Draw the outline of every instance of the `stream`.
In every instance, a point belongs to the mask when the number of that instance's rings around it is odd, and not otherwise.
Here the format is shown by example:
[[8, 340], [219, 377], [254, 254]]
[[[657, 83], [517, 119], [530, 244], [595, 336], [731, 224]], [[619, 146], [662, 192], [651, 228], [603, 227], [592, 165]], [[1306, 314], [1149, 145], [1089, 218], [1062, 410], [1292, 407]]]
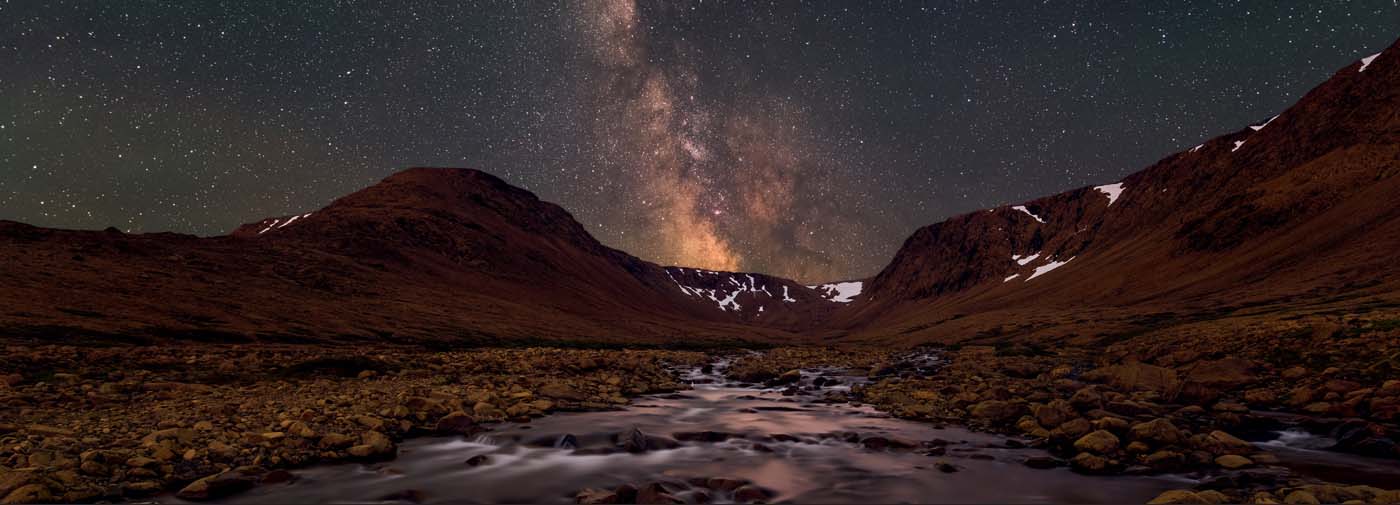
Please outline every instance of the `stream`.
[[[1166, 490], [1192, 487], [1197, 481], [1182, 475], [1087, 477], [1062, 468], [1034, 469], [1022, 463], [1027, 458], [1049, 454], [1004, 436], [896, 419], [868, 407], [820, 401], [828, 391], [844, 391], [867, 380], [835, 369], [804, 369], [798, 390], [733, 383], [723, 377], [727, 361], [722, 360], [710, 367], [682, 370], [682, 377], [693, 384], [692, 391], [639, 397], [626, 410], [553, 414], [527, 423], [504, 423], [475, 438], [439, 437], [412, 439], [401, 444], [397, 459], [383, 463], [327, 465], [296, 471], [297, 479], [287, 484], [264, 485], [221, 501], [225, 503], [383, 503], [574, 503], [575, 494], [584, 488], [613, 489], [625, 483], [640, 487], [653, 482], [681, 501], [722, 503], [734, 500], [732, 489], [716, 489], [711, 478], [742, 479], [769, 491], [768, 502], [837, 503], [1144, 503]], [[1317, 451], [1276, 442], [1260, 446], [1280, 450], [1280, 458], [1297, 472], [1318, 459]], [[1355, 457], [1338, 455], [1336, 461], [1321, 461], [1321, 473], [1343, 472]], [[618, 442], [652, 446], [640, 454], [617, 450]]]

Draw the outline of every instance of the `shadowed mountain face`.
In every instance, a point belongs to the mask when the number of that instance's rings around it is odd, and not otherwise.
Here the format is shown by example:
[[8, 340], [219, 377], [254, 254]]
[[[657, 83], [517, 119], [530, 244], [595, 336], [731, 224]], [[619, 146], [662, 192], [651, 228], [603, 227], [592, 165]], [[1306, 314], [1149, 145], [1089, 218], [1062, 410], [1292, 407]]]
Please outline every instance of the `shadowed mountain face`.
[[1366, 63], [1349, 65], [1281, 114], [1169, 157], [1119, 182], [963, 215], [917, 230], [879, 274], [870, 279], [808, 287], [768, 275], [659, 266], [602, 245], [563, 209], [479, 170], [410, 168], [321, 209], [247, 224], [224, 237], [53, 230], [0, 221], [0, 255], [6, 288], [0, 291], [0, 334], [49, 340], [71, 338], [333, 341], [360, 340], [470, 344], [535, 341], [691, 345], [732, 342], [873, 341], [904, 343], [1030, 337], [1087, 343], [1173, 321], [1198, 319], [1251, 307], [1272, 307], [1284, 314], [1396, 303], [1400, 285], [1393, 259], [1400, 238], [1400, 51], [1395, 46]]

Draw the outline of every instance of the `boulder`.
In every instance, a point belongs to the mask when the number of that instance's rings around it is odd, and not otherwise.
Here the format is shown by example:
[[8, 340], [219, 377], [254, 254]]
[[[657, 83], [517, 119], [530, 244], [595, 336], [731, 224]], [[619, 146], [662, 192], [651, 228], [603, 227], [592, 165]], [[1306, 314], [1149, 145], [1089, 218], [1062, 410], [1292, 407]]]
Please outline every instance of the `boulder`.
[[435, 431], [440, 434], [447, 434], [468, 435], [479, 431], [479, 428], [472, 417], [461, 410], [451, 412], [439, 418], [435, 425]]
[[254, 487], [258, 482], [258, 476], [253, 473], [246, 473], [236, 470], [232, 470], [208, 476], [194, 481], [177, 492], [176, 496], [182, 499], [195, 501], [210, 500], [225, 497]]
[[1072, 419], [1078, 418], [1078, 414], [1068, 401], [1057, 399], [1043, 405], [1039, 405], [1033, 408], [1033, 414], [1038, 424], [1043, 427], [1048, 429], [1052, 429]]
[[1103, 457], [1085, 452], [1081, 452], [1069, 461], [1072, 470], [1079, 472], [1092, 474], [1103, 473], [1107, 471], [1109, 466], [1109, 461]]
[[1134, 425], [1130, 429], [1130, 436], [1131, 440], [1143, 441], [1154, 447], [1182, 444], [1185, 439], [1183, 433], [1166, 418], [1158, 418], [1151, 421]]
[[976, 404], [969, 410], [969, 414], [975, 418], [991, 421], [1007, 421], [1019, 417], [1023, 411], [1022, 405], [1010, 402], [998, 400], [986, 400]]
[[1233, 470], [1253, 465], [1253, 461], [1248, 458], [1242, 456], [1230, 454], [1220, 456], [1215, 459], [1216, 464], [1224, 468]]
[[1185, 504], [1204, 504], [1211, 503], [1193, 491], [1185, 490], [1170, 490], [1162, 493], [1147, 503], [1150, 505]]
[[1074, 448], [1082, 452], [1104, 455], [1105, 454], [1110, 454], [1117, 450], [1120, 442], [1117, 436], [1105, 430], [1098, 430], [1083, 436], [1074, 442]]

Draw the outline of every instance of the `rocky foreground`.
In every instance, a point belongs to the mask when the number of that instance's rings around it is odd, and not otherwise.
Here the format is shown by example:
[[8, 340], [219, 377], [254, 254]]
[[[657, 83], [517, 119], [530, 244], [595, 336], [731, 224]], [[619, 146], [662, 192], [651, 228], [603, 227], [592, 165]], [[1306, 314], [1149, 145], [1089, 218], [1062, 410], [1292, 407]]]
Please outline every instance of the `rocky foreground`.
[[208, 499], [293, 477], [284, 470], [319, 463], [394, 459], [397, 442], [414, 435], [477, 433], [498, 420], [523, 420], [557, 411], [619, 408], [631, 396], [684, 389], [666, 366], [699, 363], [704, 354], [661, 351], [603, 351], [543, 349], [497, 349], [454, 352], [384, 349], [365, 352], [348, 349], [234, 346], [90, 348], [51, 346], [7, 348], [0, 375], [0, 503], [130, 501], [173, 490], [185, 499]]
[[[4, 503], [138, 500], [168, 491], [189, 500], [213, 499], [256, 486], [295, 478], [285, 470], [321, 463], [392, 459], [404, 437], [436, 434], [474, 435], [503, 420], [523, 421], [557, 411], [621, 408], [631, 396], [684, 389], [674, 369], [705, 364], [714, 357], [700, 352], [550, 349], [542, 348], [438, 352], [415, 349], [353, 349], [298, 346], [36, 347], [10, 346], [0, 367], [0, 497]], [[1316, 340], [1285, 338], [1247, 350], [1216, 341], [1209, 347], [1176, 346], [1167, 354], [1120, 348], [1081, 350], [1014, 345], [937, 348], [932, 354], [858, 349], [784, 348], [743, 355], [726, 369], [731, 379], [794, 389], [801, 368], [836, 367], [866, 373], [870, 384], [825, 392], [821, 401], [867, 403], [898, 417], [1010, 434], [1052, 454], [1023, 461], [1032, 468], [1065, 467], [1088, 474], [1187, 473], [1202, 479], [1198, 487], [1164, 493], [1155, 503], [1400, 503], [1400, 491], [1317, 482], [1292, 473], [1244, 439], [1280, 427], [1279, 411], [1299, 416], [1292, 421], [1338, 440], [1337, 450], [1400, 461], [1396, 423], [1400, 418], [1400, 385], [1385, 350], [1394, 348], [1394, 327], [1369, 322], [1360, 328], [1335, 330], [1330, 346], [1299, 344]], [[687, 496], [717, 496], [743, 501], [766, 501], [767, 493], [742, 481], [717, 477], [688, 484]], [[645, 502], [680, 491], [643, 484], [609, 490], [583, 489], [576, 498], [582, 503]], [[867, 450], [922, 448], [937, 457], [941, 448], [921, 441], [886, 441]], [[1369, 358], [1367, 368], [1336, 366]]]

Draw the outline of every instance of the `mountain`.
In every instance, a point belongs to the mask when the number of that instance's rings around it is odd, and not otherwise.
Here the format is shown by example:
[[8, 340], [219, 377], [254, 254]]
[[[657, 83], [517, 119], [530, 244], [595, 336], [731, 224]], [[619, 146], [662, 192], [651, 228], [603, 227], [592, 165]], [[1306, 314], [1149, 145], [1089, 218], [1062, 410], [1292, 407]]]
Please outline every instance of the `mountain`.
[[888, 266], [869, 281], [868, 301], [833, 323], [868, 338], [910, 341], [995, 340], [1021, 336], [1099, 343], [1166, 325], [1269, 307], [1297, 314], [1328, 311], [1338, 305], [1396, 306], [1400, 269], [1395, 268], [1394, 251], [1400, 250], [1400, 165], [1400, 50], [1395, 47], [1344, 68], [1278, 115], [1172, 155], [1113, 184], [1078, 189], [1014, 205], [968, 213], [918, 230], [906, 241]]
[[1167, 327], [1248, 315], [1281, 319], [1316, 314], [1400, 307], [1400, 276], [1393, 259], [1400, 235], [1400, 51], [1395, 48], [1347, 67], [1278, 115], [1175, 154], [1121, 181], [958, 216], [917, 230], [877, 276], [812, 286], [760, 273], [725, 272], [657, 265], [598, 243], [567, 211], [480, 170], [412, 167], [318, 209], [251, 222], [222, 237], [44, 229], [0, 220], [0, 272], [8, 284], [0, 293], [0, 335], [37, 340], [157, 340], [414, 343], [440, 345], [533, 343], [700, 345], [846, 341], [902, 344], [1027, 340], [1102, 345]]
[[600, 244], [564, 210], [482, 171], [414, 167], [318, 210], [245, 224], [224, 237], [53, 230], [0, 221], [0, 253], [13, 284], [1, 294], [0, 331], [14, 336], [143, 339], [148, 337], [229, 341], [272, 340], [277, 342], [383, 340], [414, 342], [492, 343], [541, 341], [692, 344], [700, 345], [739, 339], [782, 342], [796, 337], [788, 329], [811, 326], [836, 304], [791, 281], [758, 274], [716, 273], [658, 266]]

